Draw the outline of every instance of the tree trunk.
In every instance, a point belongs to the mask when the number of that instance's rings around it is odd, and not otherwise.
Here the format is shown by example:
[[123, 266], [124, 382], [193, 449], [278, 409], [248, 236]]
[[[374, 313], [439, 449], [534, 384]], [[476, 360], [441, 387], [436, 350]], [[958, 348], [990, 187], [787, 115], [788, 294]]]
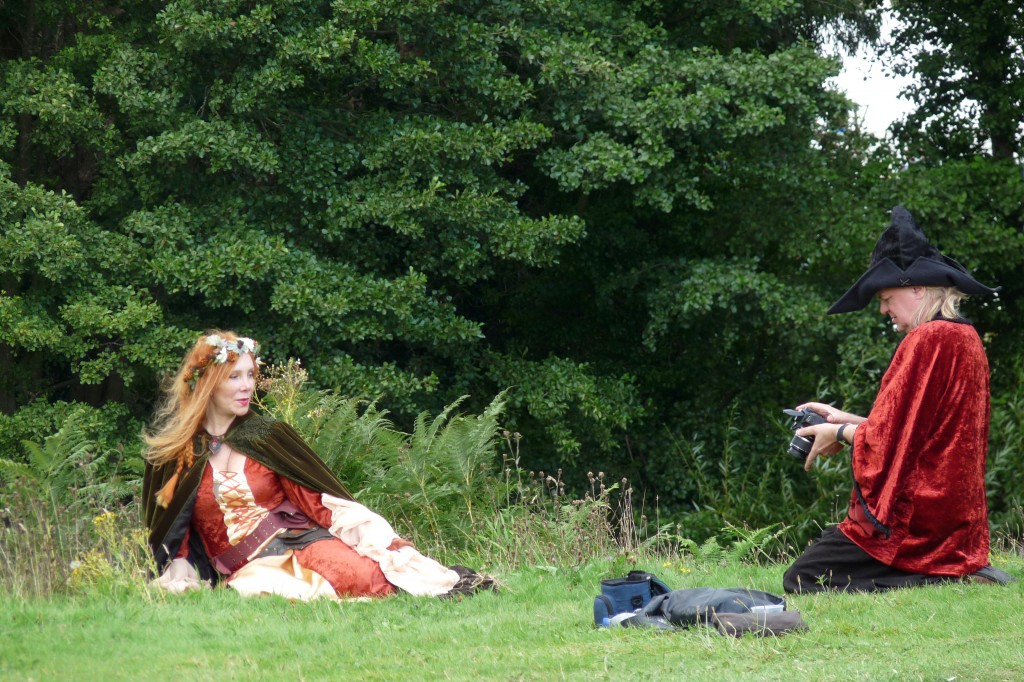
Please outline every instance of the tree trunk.
[[[13, 363], [13, 358], [10, 346], [6, 344], [0, 344], [0, 372], [5, 376], [10, 376]], [[0, 386], [0, 413], [8, 415], [13, 414], [15, 407], [14, 393]]]

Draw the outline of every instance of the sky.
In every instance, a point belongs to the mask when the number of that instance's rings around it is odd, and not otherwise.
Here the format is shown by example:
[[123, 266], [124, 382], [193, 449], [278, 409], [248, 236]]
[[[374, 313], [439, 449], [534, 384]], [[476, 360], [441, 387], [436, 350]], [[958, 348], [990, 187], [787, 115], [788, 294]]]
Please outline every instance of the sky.
[[884, 137], [887, 126], [912, 109], [912, 103], [898, 97], [898, 93], [910, 82], [911, 78], [887, 75], [882, 64], [872, 63], [868, 54], [860, 51], [857, 55], [843, 57], [843, 70], [834, 81], [838, 89], [845, 91], [848, 97], [861, 106], [856, 115], [867, 130], [880, 137]]
[[[912, 102], [897, 97], [899, 93], [913, 78], [887, 75], [882, 64], [872, 63], [873, 53], [869, 48], [862, 48], [852, 55], [843, 54], [843, 69], [834, 82], [851, 100], [860, 105], [856, 115], [868, 131], [883, 138], [890, 124], [913, 109]], [[881, 39], [883, 43], [890, 40], [894, 21], [890, 11], [882, 14]]]

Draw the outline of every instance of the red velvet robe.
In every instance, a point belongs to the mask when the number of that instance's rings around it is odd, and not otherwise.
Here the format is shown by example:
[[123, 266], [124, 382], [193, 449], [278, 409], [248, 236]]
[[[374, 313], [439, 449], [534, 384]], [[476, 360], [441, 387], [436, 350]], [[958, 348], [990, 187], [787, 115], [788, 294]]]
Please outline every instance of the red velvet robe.
[[878, 561], [908, 572], [957, 577], [972, 573], [988, 564], [989, 536], [984, 476], [989, 424], [990, 400], [988, 363], [980, 338], [972, 326], [936, 319], [910, 331], [897, 350], [881, 382], [881, 388], [867, 420], [855, 432], [852, 462], [854, 478], [865, 501], [861, 501], [855, 484], [847, 517], [839, 526], [840, 531]]

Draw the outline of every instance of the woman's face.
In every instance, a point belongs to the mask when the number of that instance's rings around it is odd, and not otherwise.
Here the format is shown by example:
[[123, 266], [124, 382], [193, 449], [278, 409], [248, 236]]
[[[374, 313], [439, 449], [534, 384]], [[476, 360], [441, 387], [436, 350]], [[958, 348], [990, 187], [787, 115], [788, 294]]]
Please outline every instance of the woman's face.
[[925, 287], [901, 287], [883, 289], [877, 293], [880, 303], [880, 314], [889, 316], [896, 329], [901, 332], [909, 332], [913, 327], [913, 321], [925, 295]]
[[207, 413], [229, 419], [246, 414], [249, 409], [251, 396], [254, 389], [255, 375], [252, 356], [246, 352], [235, 362], [226, 379], [213, 390]]

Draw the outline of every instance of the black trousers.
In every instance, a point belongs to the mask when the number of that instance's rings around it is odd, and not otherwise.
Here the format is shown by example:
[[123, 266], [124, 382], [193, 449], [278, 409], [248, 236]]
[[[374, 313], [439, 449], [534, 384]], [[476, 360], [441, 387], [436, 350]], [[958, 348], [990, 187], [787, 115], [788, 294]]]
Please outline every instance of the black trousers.
[[824, 530], [820, 538], [811, 545], [786, 571], [783, 578], [783, 588], [788, 593], [808, 593], [832, 590], [866, 592], [941, 583], [956, 578], [909, 573], [889, 566], [872, 557], [845, 536], [835, 525]]

